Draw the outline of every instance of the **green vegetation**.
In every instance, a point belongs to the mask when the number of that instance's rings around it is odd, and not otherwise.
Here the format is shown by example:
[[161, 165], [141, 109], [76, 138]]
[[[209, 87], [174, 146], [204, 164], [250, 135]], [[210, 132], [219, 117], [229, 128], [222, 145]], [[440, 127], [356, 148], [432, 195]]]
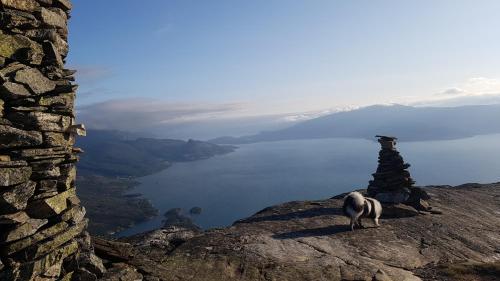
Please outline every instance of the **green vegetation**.
[[92, 234], [101, 235], [111, 234], [117, 231], [127, 228], [136, 223], [144, 221], [158, 214], [157, 210], [152, 206], [148, 200], [140, 197], [140, 194], [126, 195], [126, 192], [130, 190], [139, 183], [129, 179], [113, 179], [101, 176], [77, 176], [78, 194], [83, 204], [86, 208], [88, 216], [91, 218], [89, 226], [89, 230]]

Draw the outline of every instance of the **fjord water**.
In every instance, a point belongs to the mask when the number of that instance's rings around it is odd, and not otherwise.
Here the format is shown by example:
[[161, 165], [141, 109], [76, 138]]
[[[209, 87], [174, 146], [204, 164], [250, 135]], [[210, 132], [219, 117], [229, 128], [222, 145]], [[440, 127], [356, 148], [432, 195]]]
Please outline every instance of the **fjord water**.
[[[160, 227], [164, 212], [172, 208], [181, 208], [187, 212], [193, 207], [201, 207], [203, 211], [201, 215], [194, 217], [197, 224], [204, 228], [220, 227], [230, 225], [237, 220], [249, 216], [266, 207], [287, 201], [323, 199], [354, 189], [365, 188], [376, 168], [379, 146], [378, 142], [361, 139], [337, 139], [306, 140], [271, 142], [242, 145], [235, 152], [205, 160], [175, 164], [170, 168], [159, 173], [138, 179], [142, 184], [133, 192], [141, 192], [160, 212], [160, 216], [150, 221], [139, 224], [118, 235], [130, 235]], [[406, 161], [412, 164], [410, 171], [418, 185], [457, 185], [470, 182], [486, 183], [500, 181], [500, 135], [488, 135], [456, 140], [413, 142], [398, 142], [398, 149]]]

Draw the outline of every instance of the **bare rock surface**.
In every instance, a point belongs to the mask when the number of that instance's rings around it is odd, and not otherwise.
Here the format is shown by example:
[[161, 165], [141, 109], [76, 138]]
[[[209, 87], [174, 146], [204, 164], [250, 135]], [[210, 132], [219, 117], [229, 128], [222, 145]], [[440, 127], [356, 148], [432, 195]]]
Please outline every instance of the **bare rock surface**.
[[[484, 185], [465, 185], [458, 187], [434, 187], [425, 189], [431, 196], [430, 202], [434, 209], [439, 209], [442, 214], [422, 212], [418, 215], [395, 217], [383, 219], [379, 228], [375, 228], [371, 223], [364, 223], [369, 227], [351, 232], [348, 227], [348, 219], [341, 215], [342, 199], [332, 199], [317, 201], [292, 202], [267, 208], [251, 217], [237, 222], [232, 227], [211, 230], [201, 233], [192, 233], [187, 240], [177, 244], [174, 249], [160, 245], [168, 245], [168, 231], [149, 233], [109, 243], [118, 243], [117, 247], [122, 249], [128, 244], [127, 256], [119, 261], [133, 267], [145, 277], [154, 280], [313, 280], [391, 280], [395, 281], [422, 280], [445, 280], [434, 276], [443, 276], [436, 273], [440, 264], [455, 264], [465, 261], [483, 264], [498, 264], [500, 260], [500, 183]], [[114, 262], [108, 262], [107, 267], [113, 267]], [[474, 280], [495, 280], [491, 279], [469, 279]]]

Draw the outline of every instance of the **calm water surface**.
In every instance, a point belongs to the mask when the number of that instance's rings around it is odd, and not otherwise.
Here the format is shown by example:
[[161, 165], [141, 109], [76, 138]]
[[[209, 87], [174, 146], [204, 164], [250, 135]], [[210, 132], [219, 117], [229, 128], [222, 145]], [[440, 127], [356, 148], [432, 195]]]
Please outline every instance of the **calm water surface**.
[[[196, 223], [204, 228], [222, 227], [232, 224], [235, 220], [249, 216], [266, 207], [291, 200], [321, 199], [358, 188], [365, 188], [376, 168], [379, 146], [376, 142], [359, 139], [323, 139], [317, 140], [283, 141], [242, 145], [233, 153], [205, 160], [176, 164], [170, 168], [159, 173], [138, 179], [142, 184], [133, 191], [142, 193], [162, 214], [172, 208], [182, 208], [187, 211], [194, 206], [201, 207], [204, 212], [195, 218]], [[500, 135], [489, 135], [457, 140], [398, 143], [398, 148], [405, 160], [413, 165], [409, 169], [418, 185], [434, 185], [443, 184], [456, 185], [469, 182], [487, 183], [500, 181]], [[157, 228], [161, 225], [162, 215], [150, 221], [139, 224], [119, 234], [129, 235]]]

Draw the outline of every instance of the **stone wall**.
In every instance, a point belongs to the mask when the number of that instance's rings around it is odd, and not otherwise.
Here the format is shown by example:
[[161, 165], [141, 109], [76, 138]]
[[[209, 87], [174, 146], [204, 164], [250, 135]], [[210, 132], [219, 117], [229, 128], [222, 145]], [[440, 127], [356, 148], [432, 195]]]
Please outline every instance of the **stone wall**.
[[89, 236], [85, 231], [87, 223], [85, 209], [81, 206], [75, 191], [76, 164], [80, 150], [73, 147], [75, 136], [84, 133], [83, 126], [75, 124], [74, 99], [77, 87], [73, 82], [75, 71], [63, 68], [68, 51], [68, 32], [67, 23], [72, 5], [68, 0], [0, 0], [0, 280], [96, 280], [102, 269], [102, 264], [92, 253]]

